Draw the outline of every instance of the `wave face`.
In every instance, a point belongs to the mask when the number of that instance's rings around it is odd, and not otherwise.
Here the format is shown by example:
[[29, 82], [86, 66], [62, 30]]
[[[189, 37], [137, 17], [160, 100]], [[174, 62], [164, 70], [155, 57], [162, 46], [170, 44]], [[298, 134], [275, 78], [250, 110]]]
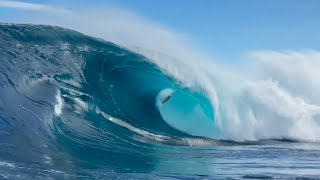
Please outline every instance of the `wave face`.
[[[215, 125], [214, 109], [210, 101], [200, 89], [193, 90], [182, 85], [172, 77], [165, 73], [155, 64], [143, 56], [111, 43], [89, 37], [74, 31], [57, 27], [34, 25], [17, 25], [1, 24], [0, 29], [1, 82], [0, 117], [2, 134], [4, 143], [14, 144], [14, 150], [9, 152], [22, 155], [23, 149], [30, 150], [30, 154], [34, 160], [43, 159], [48, 163], [53, 163], [51, 155], [58, 155], [54, 152], [63, 149], [70, 153], [59, 158], [80, 157], [81, 162], [97, 165], [106, 163], [113, 167], [119, 167], [132, 163], [138, 169], [153, 160], [147, 155], [153, 149], [147, 144], [198, 145], [218, 144], [222, 142], [207, 138], [218, 138], [218, 130]], [[40, 147], [39, 151], [44, 148], [47, 154], [40, 157], [31, 148]], [[140, 158], [146, 158], [145, 162], [138, 164]], [[25, 141], [20, 143], [22, 137]]]
[[[37, 171], [43, 171], [44, 164], [76, 172], [76, 164], [84, 165], [89, 168], [103, 167], [104, 171], [113, 172], [113, 170], [141, 172], [157, 169], [165, 172], [174, 166], [178, 172], [180, 164], [167, 161], [167, 164], [161, 164], [162, 160], [168, 157], [179, 156], [179, 149], [171, 149], [177, 146], [194, 146], [252, 144], [252, 142], [235, 142], [251, 140], [272, 139], [319, 140], [316, 132], [319, 128], [316, 119], [319, 108], [305, 103], [300, 99], [293, 98], [272, 81], [263, 81], [259, 83], [249, 83], [240, 78], [233, 79], [218, 71], [213, 72], [213, 65], [206, 63], [193, 64], [187, 61], [177, 60], [164, 55], [158, 56], [146, 51], [135, 50], [145, 55], [139, 54], [109, 42], [89, 37], [74, 31], [58, 27], [35, 25], [0, 24], [0, 141], [2, 149], [0, 156], [5, 159], [14, 159], [21, 163], [25, 162], [39, 164]], [[300, 128], [302, 121], [311, 126], [307, 134]], [[0, 161], [0, 166], [12, 168], [18, 165]], [[58, 177], [71, 177], [61, 172], [51, 170]], [[282, 107], [273, 106], [277, 101]], [[300, 108], [294, 114], [288, 113]], [[258, 141], [253, 144], [259, 144], [264, 141]]]

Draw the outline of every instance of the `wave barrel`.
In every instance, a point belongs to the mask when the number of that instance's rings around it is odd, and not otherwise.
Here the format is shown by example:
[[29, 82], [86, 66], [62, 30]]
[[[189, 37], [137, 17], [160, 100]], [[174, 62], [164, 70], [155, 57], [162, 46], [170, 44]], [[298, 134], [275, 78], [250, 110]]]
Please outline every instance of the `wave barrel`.
[[188, 92], [178, 89], [175, 90], [170, 88], [166, 88], [159, 92], [156, 98], [156, 105], [164, 121], [168, 123], [171, 127], [191, 135], [198, 136], [210, 137], [212, 138], [216, 137], [217, 132], [215, 129], [213, 112], [211, 106], [204, 101], [200, 98]]

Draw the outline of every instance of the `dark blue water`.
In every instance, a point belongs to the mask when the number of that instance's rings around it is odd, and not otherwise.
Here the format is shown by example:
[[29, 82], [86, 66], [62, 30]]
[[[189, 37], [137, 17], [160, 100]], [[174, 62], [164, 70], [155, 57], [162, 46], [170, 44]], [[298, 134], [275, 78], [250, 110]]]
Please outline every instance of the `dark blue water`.
[[219, 140], [219, 131], [215, 126], [215, 110], [201, 88], [191, 89], [186, 88], [171, 77], [165, 74], [145, 57], [111, 43], [89, 37], [74, 31], [52, 26], [0, 24], [0, 178], [7, 179], [136, 179], [320, 179], [320, 144], [285, 140], [276, 140], [272, 139], [250, 142], [239, 142]]

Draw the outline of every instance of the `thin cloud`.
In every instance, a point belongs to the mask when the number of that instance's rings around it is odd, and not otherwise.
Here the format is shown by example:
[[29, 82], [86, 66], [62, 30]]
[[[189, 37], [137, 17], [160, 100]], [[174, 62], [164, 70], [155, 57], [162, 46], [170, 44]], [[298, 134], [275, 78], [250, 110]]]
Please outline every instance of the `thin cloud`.
[[31, 3], [30, 3], [19, 1], [0, 0], [0, 8], [9, 8], [26, 10], [35, 11], [42, 11], [56, 13], [64, 13], [69, 12], [69, 10], [62, 8], [55, 7], [43, 4]]

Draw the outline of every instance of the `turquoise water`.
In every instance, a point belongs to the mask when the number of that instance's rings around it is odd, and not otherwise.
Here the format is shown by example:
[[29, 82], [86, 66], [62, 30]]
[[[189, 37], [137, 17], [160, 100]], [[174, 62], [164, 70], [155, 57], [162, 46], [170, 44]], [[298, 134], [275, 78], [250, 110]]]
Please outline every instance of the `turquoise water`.
[[74, 31], [57, 27], [33, 25], [0, 24], [0, 177], [11, 179], [49, 178], [84, 179], [202, 179], [317, 179], [320, 175], [320, 147], [318, 143], [310, 143], [282, 138], [238, 142], [232, 139], [223, 139], [216, 117], [216, 108], [201, 85], [191, 88], [176, 80], [143, 56], [111, 43], [86, 36]]

